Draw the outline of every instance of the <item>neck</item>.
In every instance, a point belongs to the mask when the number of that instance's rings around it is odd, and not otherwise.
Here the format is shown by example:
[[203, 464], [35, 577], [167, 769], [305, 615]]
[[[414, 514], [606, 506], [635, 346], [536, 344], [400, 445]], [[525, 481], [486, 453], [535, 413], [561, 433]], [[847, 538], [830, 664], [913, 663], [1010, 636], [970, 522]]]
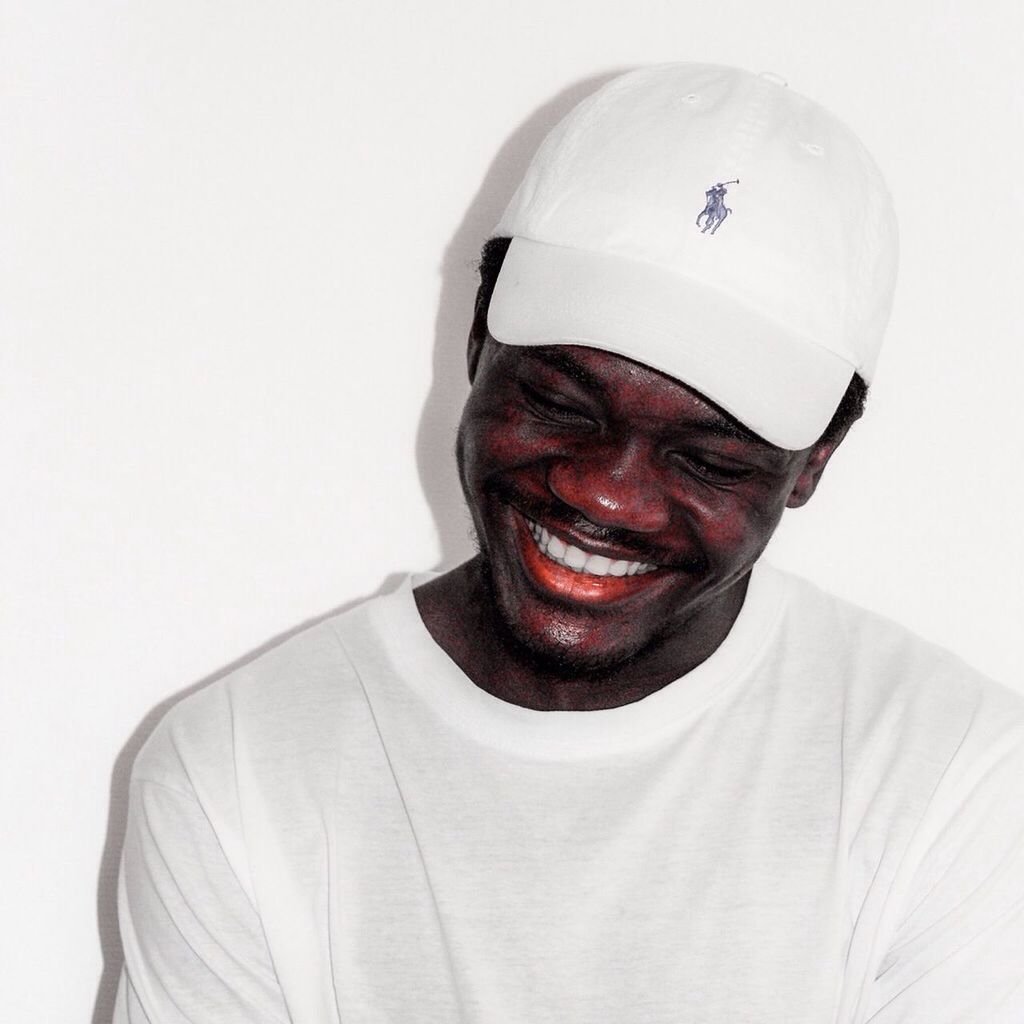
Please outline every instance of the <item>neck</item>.
[[487, 580], [480, 555], [413, 591], [422, 620], [431, 635], [474, 684], [504, 701], [535, 710], [587, 711], [613, 708], [638, 701], [681, 677], [709, 658], [726, 638], [742, 606], [750, 574], [693, 609], [685, 611], [663, 636], [620, 664], [596, 670], [568, 672], [565, 667], [548, 664], [523, 648], [500, 620]]

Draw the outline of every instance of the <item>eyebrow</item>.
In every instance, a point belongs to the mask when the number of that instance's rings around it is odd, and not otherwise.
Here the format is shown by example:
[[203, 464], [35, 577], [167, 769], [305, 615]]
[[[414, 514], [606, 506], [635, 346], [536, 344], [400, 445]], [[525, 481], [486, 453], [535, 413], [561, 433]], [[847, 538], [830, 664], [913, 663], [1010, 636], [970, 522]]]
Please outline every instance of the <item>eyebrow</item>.
[[716, 420], [712, 421], [702, 421], [694, 426], [698, 429], [719, 437], [738, 440], [757, 445], [769, 449], [773, 449], [777, 447], [741, 425], [731, 420]]
[[547, 347], [525, 346], [521, 355], [534, 361], [541, 362], [561, 372], [592, 390], [605, 394], [606, 390], [604, 383], [563, 348], [555, 346]]

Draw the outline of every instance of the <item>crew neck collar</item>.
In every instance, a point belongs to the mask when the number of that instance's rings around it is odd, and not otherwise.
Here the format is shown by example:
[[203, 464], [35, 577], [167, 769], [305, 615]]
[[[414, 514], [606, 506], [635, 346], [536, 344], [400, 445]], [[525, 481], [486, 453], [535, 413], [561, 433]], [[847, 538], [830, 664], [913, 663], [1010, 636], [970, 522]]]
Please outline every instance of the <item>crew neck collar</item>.
[[659, 742], [677, 730], [682, 721], [723, 696], [747, 678], [777, 627], [785, 603], [785, 575], [760, 561], [752, 571], [743, 605], [728, 635], [710, 657], [689, 672], [636, 702], [617, 707], [585, 711], [537, 710], [510, 703], [477, 686], [434, 639], [421, 618], [412, 590], [441, 574], [434, 572], [408, 574], [396, 591], [365, 605], [376, 644], [384, 649], [401, 682], [453, 728], [486, 745], [541, 758], [567, 760], [612, 753]]

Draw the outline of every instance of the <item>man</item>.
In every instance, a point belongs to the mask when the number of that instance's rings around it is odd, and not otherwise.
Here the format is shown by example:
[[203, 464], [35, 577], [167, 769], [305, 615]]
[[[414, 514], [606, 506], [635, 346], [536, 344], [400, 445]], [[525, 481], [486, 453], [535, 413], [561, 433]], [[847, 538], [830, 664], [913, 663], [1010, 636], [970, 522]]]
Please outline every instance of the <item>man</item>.
[[[471, 390], [458, 435], [458, 464], [480, 554], [448, 573], [411, 575], [397, 591], [318, 625], [177, 705], [151, 736], [135, 765], [119, 895], [126, 961], [115, 1018], [120, 1022], [484, 1022], [488, 1024], [1021, 1022], [1024, 1013], [1024, 701], [942, 651], [759, 560], [785, 509], [805, 504], [863, 404], [892, 300], [897, 235], [889, 197], [875, 165], [846, 127], [773, 77], [686, 63], [645, 69], [615, 79], [573, 111], [546, 139], [486, 249], [467, 355]], [[728, 182], [731, 214], [705, 233], [695, 221], [707, 191]]]

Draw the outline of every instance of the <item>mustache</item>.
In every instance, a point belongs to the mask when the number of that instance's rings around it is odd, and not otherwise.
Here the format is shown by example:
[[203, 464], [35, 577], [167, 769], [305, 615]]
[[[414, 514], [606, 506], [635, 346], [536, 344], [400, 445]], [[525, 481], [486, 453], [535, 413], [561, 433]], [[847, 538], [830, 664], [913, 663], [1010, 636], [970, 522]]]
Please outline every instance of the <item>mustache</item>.
[[556, 529], [560, 527], [568, 533], [602, 542], [631, 553], [635, 560], [692, 573], [699, 573], [707, 570], [707, 561], [702, 555], [682, 555], [678, 552], [653, 544], [648, 536], [618, 527], [595, 524], [576, 509], [553, 497], [542, 502], [531, 496], [523, 494], [502, 479], [494, 479], [485, 488], [490, 494], [514, 508], [530, 519]]

